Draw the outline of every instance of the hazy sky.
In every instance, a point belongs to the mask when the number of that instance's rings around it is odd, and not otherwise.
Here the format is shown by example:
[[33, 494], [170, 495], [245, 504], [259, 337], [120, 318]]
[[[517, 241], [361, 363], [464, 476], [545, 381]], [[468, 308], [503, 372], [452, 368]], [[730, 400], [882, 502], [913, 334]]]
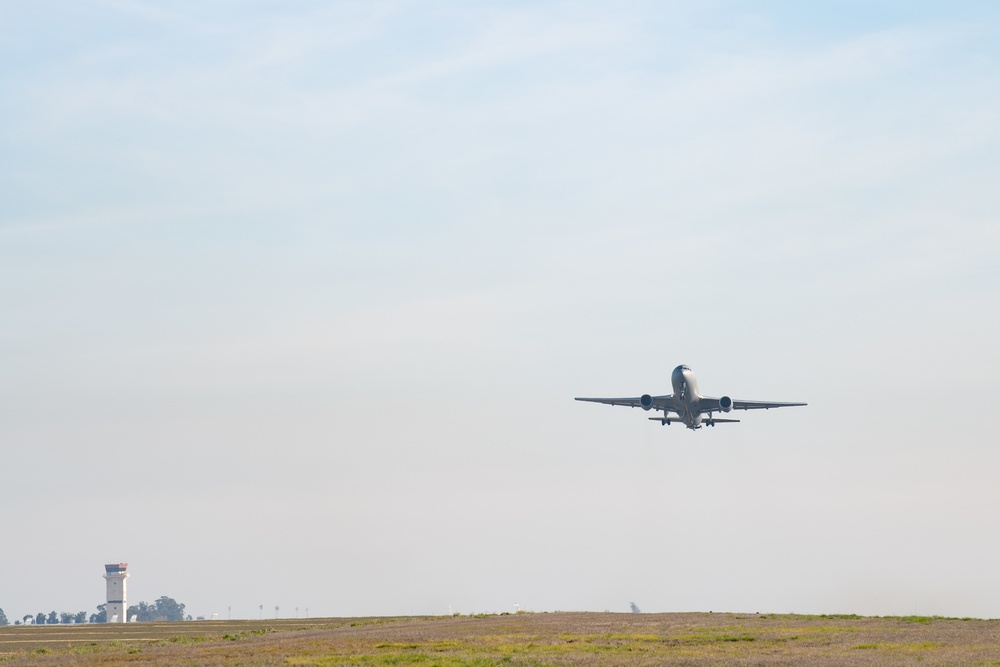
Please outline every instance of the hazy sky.
[[[274, 615], [347, 615], [554, 610], [729, 611], [1000, 616], [1000, 422], [1000, 6], [995, 3], [849, 2], [163, 2], [0, 2], [0, 605], [11, 619], [40, 611], [93, 611], [104, 599], [103, 562], [128, 561], [131, 602], [170, 595], [196, 615]], [[572, 397], [669, 393], [669, 372], [680, 362], [693, 366], [704, 394], [809, 402], [809, 407], [739, 415], [744, 423], [694, 432], [649, 422], [641, 411], [578, 403]]]

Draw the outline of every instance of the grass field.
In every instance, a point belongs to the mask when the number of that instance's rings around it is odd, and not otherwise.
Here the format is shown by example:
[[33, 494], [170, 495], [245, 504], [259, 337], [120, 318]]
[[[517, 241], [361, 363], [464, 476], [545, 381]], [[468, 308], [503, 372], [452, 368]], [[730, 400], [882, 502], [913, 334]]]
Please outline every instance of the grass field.
[[881, 617], [681, 613], [674, 614], [557, 613], [397, 618], [295, 619], [251, 621], [200, 621], [181, 623], [140, 623], [124, 625], [12, 626], [0, 628], [0, 661], [5, 665], [100, 666], [115, 665], [293, 665], [322, 667], [335, 665], [441, 667], [523, 665], [1000, 665], [1000, 620], [952, 619], [933, 617]]

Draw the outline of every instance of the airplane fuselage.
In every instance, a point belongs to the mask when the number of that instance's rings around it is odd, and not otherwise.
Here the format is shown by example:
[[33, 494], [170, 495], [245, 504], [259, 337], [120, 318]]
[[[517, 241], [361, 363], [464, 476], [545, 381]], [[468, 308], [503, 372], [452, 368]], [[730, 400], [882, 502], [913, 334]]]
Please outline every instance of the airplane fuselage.
[[679, 398], [681, 410], [678, 411], [679, 421], [683, 422], [688, 428], [695, 429], [699, 427], [702, 421], [702, 414], [697, 408], [697, 403], [701, 397], [698, 391], [696, 378], [691, 368], [686, 365], [679, 365], [672, 371], [671, 380], [674, 396]]

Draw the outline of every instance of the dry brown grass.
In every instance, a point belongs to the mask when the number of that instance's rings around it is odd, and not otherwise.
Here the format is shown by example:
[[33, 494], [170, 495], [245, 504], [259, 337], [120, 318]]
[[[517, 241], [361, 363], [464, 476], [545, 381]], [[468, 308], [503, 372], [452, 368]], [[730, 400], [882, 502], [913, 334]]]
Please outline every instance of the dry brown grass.
[[101, 665], [294, 665], [322, 667], [337, 665], [377, 666], [382, 665], [491, 667], [497, 665], [861, 665], [1000, 665], [1000, 621], [917, 617], [866, 618], [850, 616], [691, 614], [542, 613], [493, 616], [330, 619], [251, 621], [216, 621], [106, 625], [15, 627], [0, 628], [0, 660], [6, 666], [39, 665], [86, 667]]

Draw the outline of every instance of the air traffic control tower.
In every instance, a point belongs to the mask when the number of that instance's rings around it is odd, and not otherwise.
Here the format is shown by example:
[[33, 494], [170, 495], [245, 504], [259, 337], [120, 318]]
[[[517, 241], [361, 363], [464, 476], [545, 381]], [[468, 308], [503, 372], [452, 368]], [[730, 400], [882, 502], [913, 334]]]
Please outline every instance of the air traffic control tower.
[[105, 564], [106, 572], [105, 577], [107, 585], [106, 623], [126, 623], [127, 604], [126, 599], [126, 580], [129, 575], [127, 571], [127, 563]]

